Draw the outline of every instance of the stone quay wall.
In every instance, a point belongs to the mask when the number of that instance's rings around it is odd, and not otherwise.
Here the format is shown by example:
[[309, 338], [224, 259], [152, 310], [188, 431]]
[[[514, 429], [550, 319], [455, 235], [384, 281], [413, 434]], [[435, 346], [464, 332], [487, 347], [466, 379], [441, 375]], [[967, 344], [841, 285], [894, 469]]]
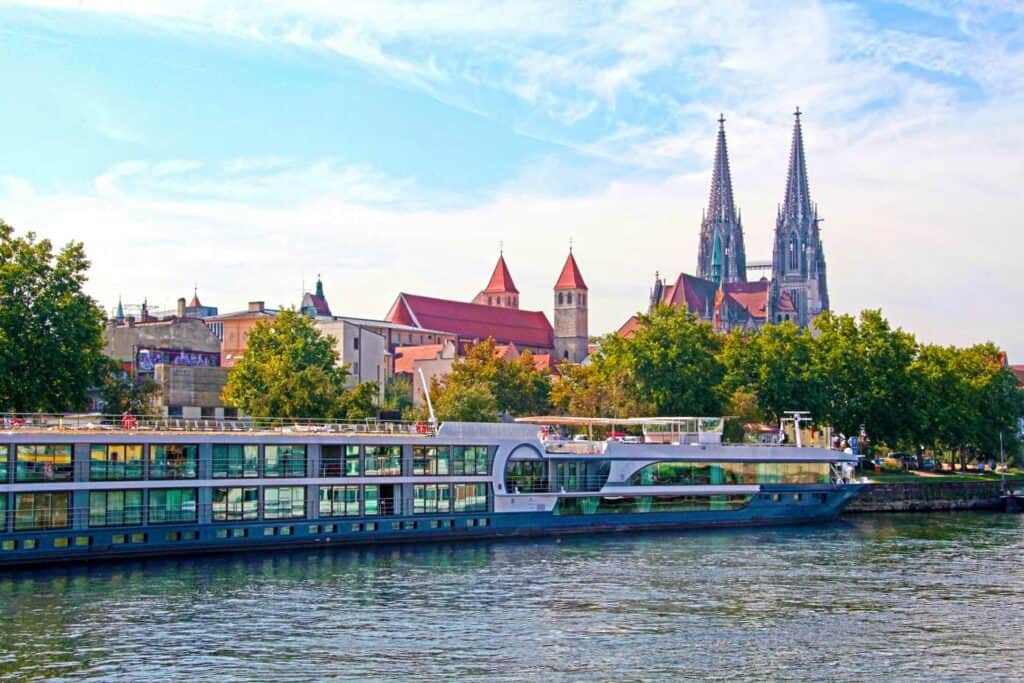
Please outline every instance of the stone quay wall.
[[[925, 481], [909, 483], [867, 484], [849, 504], [844, 511], [851, 513], [886, 512], [913, 512], [996, 509], [1000, 507], [1001, 486], [999, 481], [960, 482]], [[1007, 480], [1007, 489], [1020, 489], [1024, 482]]]

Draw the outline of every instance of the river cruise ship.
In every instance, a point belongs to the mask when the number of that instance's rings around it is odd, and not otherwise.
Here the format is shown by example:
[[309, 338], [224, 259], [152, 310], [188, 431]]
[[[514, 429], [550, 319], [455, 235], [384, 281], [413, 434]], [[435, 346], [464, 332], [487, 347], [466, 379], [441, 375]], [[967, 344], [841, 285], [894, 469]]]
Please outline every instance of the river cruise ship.
[[579, 418], [526, 418], [516, 423], [356, 424], [308, 421], [118, 420], [112, 426], [97, 416], [2, 418], [0, 430], [0, 566], [211, 552], [612, 531], [804, 523], [835, 519], [859, 486], [851, 482], [855, 457], [826, 449], [778, 445], [724, 445], [721, 418], [643, 418], [616, 421]]

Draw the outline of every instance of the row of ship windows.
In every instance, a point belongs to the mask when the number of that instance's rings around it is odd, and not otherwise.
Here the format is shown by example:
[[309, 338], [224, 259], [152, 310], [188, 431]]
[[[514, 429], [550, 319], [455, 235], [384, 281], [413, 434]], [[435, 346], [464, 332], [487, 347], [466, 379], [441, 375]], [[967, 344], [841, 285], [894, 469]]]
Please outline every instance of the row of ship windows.
[[[198, 521], [198, 490], [193, 488], [174, 489], [89, 491], [88, 527], [133, 526], [144, 524], [186, 523]], [[212, 489], [211, 518], [214, 522], [232, 521], [302, 519], [306, 517], [306, 488], [302, 486], [277, 486], [273, 487], [216, 487]], [[70, 492], [13, 493], [14, 508], [8, 524], [6, 517], [8, 494], [0, 492], [0, 532], [10, 529], [17, 531], [69, 528], [72, 524], [73, 512]], [[391, 485], [318, 486], [318, 509], [320, 517], [370, 516], [395, 515], [399, 510], [401, 502]], [[412, 514], [437, 514], [486, 512], [489, 508], [489, 487], [486, 483], [419, 484], [413, 487]]]
[[[88, 480], [96, 481], [195, 479], [199, 477], [199, 447], [194, 445], [93, 444], [90, 448]], [[211, 474], [212, 478], [299, 478], [308, 476], [306, 445], [233, 445], [215, 444], [212, 448]], [[346, 446], [322, 446], [318, 472], [313, 476], [330, 477], [353, 476], [402, 476], [402, 446]], [[411, 475], [459, 475], [480, 476], [489, 475], [488, 449], [484, 446], [415, 446], [413, 450]], [[15, 482], [70, 481], [74, 479], [73, 448], [71, 444], [32, 444], [16, 446], [13, 467]], [[9, 481], [10, 452], [8, 446], [0, 445], [0, 483]]]
[[[377, 522], [353, 522], [346, 529], [350, 532], [403, 531], [422, 529], [455, 529], [460, 526], [467, 528], [490, 527], [490, 518], [470, 518], [462, 520], [459, 525], [455, 519], [436, 519], [423, 522], [414, 520], [396, 521], [387, 526]], [[77, 535], [51, 538], [49, 547], [55, 549], [90, 548], [93, 544], [93, 537], [88, 535]], [[113, 534], [110, 538], [110, 546], [147, 544], [152, 536], [148, 533], [139, 532], [128, 534]], [[31, 550], [40, 549], [39, 539], [5, 539], [0, 542], [0, 551]], [[264, 537], [286, 537], [296, 535], [297, 530], [301, 532], [303, 528], [287, 525], [258, 529], [258, 535]], [[200, 539], [200, 532], [196, 530], [168, 531], [163, 534], [162, 541], [167, 542], [196, 541]], [[212, 533], [214, 539], [242, 539], [250, 537], [250, 528], [217, 528]], [[308, 536], [331, 534], [346, 530], [345, 525], [331, 524], [315, 524], [304, 527]]]

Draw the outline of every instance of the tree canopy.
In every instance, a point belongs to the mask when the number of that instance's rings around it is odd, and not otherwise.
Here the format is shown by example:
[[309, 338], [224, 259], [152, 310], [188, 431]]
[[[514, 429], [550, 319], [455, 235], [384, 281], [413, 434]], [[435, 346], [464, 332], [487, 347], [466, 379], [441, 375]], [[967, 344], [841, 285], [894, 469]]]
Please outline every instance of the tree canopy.
[[84, 408], [87, 403], [87, 390], [99, 383], [109, 365], [103, 353], [103, 313], [94, 300], [83, 292], [89, 263], [81, 243], [72, 242], [55, 252], [49, 239], [38, 239], [32, 231], [21, 237], [15, 236], [13, 228], [0, 220], [0, 410], [56, 412]]
[[[365, 401], [360, 405], [347, 398], [344, 386], [348, 373], [346, 368], [338, 366], [338, 355], [330, 338], [322, 334], [309, 318], [292, 309], [284, 309], [273, 319], [259, 320], [249, 333], [247, 352], [229, 372], [223, 395], [225, 403], [237, 407], [247, 414], [258, 417], [319, 418], [344, 417], [365, 407]], [[363, 389], [359, 392], [364, 398], [367, 390]]]
[[545, 413], [549, 404], [550, 383], [547, 376], [536, 369], [532, 355], [529, 350], [523, 351], [515, 360], [507, 361], [499, 356], [495, 339], [488, 339], [470, 348], [465, 357], [455, 360], [450, 371], [442, 380], [432, 382], [431, 395], [439, 419], [467, 420], [466, 415], [478, 415], [486, 421], [497, 419], [498, 412], [513, 415]]

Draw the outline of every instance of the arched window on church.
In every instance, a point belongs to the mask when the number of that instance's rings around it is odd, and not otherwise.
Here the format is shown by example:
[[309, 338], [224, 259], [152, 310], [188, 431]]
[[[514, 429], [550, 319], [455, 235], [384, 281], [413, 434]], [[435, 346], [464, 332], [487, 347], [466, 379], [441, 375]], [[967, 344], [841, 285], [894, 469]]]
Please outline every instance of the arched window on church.
[[795, 233], [790, 237], [788, 253], [788, 271], [794, 271], [798, 270], [798, 243]]
[[489, 306], [493, 305], [493, 301], [492, 297], [489, 296], [487, 302], [488, 300], [488, 306]]
[[567, 300], [567, 304], [572, 304], [572, 293], [570, 292], [569, 291], [566, 295]]
[[563, 293], [559, 291], [558, 296], [558, 304], [561, 305], [564, 303], [563, 297]]

